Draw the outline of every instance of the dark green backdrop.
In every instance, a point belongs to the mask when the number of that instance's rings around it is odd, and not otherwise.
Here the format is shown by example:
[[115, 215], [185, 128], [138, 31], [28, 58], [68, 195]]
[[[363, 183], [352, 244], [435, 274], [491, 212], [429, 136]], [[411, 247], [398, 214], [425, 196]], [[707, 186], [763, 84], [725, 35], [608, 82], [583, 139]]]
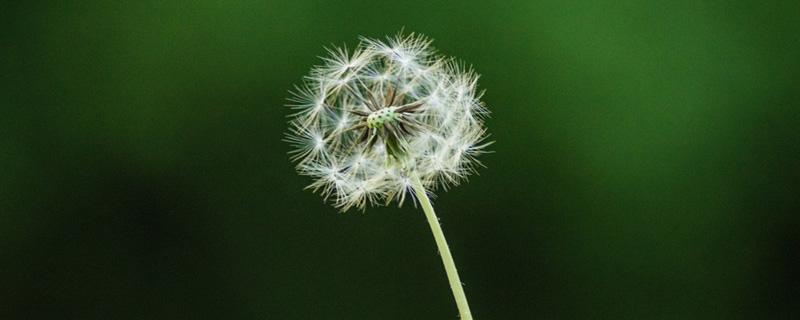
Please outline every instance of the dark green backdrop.
[[800, 6], [797, 1], [518, 1], [488, 5], [486, 1], [288, 1], [281, 3], [254, 1], [53, 1], [45, 2], [5, 1], [0, 4], [0, 90], [0, 319], [456, 319], [457, 313], [424, 215], [410, 205], [339, 214], [316, 195], [302, 190], [309, 180], [294, 173], [284, 142], [287, 91], [305, 75], [328, 44], [356, 44], [358, 35], [381, 37], [403, 29], [430, 35], [440, 51], [473, 65], [482, 76], [480, 84], [493, 116], [488, 122], [496, 153], [482, 157], [487, 167], [466, 184], [439, 195], [435, 201], [477, 319], [797, 319], [800, 290], [800, 200], [800, 115]]

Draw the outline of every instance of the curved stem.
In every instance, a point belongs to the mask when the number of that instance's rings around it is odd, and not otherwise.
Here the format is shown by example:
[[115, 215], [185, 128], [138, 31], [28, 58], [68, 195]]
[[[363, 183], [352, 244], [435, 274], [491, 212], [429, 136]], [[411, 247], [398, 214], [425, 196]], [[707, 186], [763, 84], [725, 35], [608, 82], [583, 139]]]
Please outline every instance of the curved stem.
[[419, 200], [431, 229], [446, 271], [450, 286], [452, 291], [462, 320], [473, 320], [468, 304], [457, 270], [447, 243], [437, 217], [419, 177], [415, 176], [413, 178], [412, 185], [417, 199]]

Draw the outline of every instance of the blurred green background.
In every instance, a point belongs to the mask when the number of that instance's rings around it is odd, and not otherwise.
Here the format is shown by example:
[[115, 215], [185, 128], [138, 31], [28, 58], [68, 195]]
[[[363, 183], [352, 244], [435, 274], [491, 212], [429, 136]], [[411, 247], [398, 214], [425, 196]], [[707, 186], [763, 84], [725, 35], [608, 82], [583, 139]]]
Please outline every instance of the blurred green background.
[[515, 1], [490, 5], [485, 1], [436, 2], [322, 1], [202, 1], [180, 2], [148, 1], [10, 1], [0, 4], [2, 86], [0, 134], [0, 319], [456, 319], [457, 312], [424, 215], [412, 206], [380, 208], [342, 214], [303, 188], [309, 180], [295, 174], [284, 141], [287, 91], [303, 77], [329, 44], [355, 46], [358, 35], [382, 37], [404, 29], [432, 37], [438, 50], [473, 65], [482, 76], [480, 84], [493, 116], [488, 122], [496, 153], [481, 157], [487, 167], [466, 184], [438, 196], [436, 203], [476, 319], [800, 319], [800, 200], [800, 103], [800, 1]]

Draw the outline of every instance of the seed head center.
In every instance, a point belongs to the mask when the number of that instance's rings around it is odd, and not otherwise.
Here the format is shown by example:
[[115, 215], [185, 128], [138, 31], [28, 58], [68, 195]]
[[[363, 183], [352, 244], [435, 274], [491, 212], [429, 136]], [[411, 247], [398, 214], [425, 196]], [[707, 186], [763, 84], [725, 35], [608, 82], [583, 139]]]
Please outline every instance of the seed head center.
[[388, 122], [390, 123], [398, 120], [398, 113], [394, 111], [396, 111], [397, 107], [386, 107], [370, 113], [367, 117], [367, 124], [368, 128], [373, 129], [381, 128], [384, 124]]

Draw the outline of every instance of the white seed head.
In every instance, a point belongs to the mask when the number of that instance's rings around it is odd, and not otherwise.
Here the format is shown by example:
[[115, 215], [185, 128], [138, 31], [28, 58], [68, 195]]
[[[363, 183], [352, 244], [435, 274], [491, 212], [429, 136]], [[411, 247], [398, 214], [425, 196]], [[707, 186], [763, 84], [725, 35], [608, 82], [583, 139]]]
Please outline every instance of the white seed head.
[[482, 94], [476, 90], [478, 74], [448, 58], [436, 55], [430, 40], [422, 36], [400, 34], [383, 41], [366, 38], [351, 52], [343, 48], [328, 49], [322, 65], [314, 67], [301, 85], [295, 88], [288, 106], [294, 109], [285, 140], [292, 145], [291, 158], [300, 174], [311, 176], [315, 180], [307, 187], [330, 199], [343, 211], [353, 207], [364, 209], [367, 204], [387, 204], [396, 199], [400, 205], [411, 190], [412, 177], [419, 177], [426, 189], [447, 188], [461, 182], [481, 165], [476, 157], [485, 152], [489, 144], [483, 122], [489, 113], [480, 100]]

